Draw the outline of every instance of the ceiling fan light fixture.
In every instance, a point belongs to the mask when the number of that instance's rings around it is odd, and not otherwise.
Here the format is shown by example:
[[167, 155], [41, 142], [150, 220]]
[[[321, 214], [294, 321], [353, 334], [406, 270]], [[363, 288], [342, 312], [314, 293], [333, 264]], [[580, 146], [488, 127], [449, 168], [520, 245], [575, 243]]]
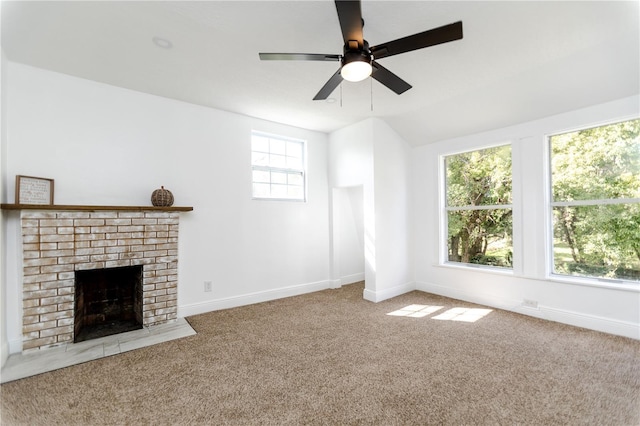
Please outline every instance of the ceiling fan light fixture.
[[358, 82], [363, 80], [370, 76], [372, 72], [371, 55], [369, 52], [368, 43], [364, 40], [364, 48], [360, 50], [349, 50], [346, 44], [342, 60], [342, 67], [340, 72], [343, 79], [353, 82]]
[[370, 76], [372, 72], [372, 67], [370, 63], [362, 60], [358, 60], [347, 63], [341, 68], [341, 74], [344, 79], [348, 81], [354, 82], [358, 82], [363, 80]]

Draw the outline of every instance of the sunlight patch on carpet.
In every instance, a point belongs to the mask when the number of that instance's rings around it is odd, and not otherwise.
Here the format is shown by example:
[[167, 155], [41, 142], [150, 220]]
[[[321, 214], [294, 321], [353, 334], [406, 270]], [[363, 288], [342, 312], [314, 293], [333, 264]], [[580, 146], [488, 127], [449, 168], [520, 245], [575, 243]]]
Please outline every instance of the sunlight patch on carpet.
[[465, 308], [459, 307], [450, 309], [441, 314], [434, 317], [431, 319], [442, 320], [458, 321], [467, 322], [475, 322], [484, 317], [494, 310], [490, 309], [474, 308]]
[[434, 306], [413, 304], [387, 314], [393, 316], [401, 316], [419, 318], [427, 316], [443, 308], [443, 306]]
[[[457, 307], [456, 308], [452, 308], [430, 319], [466, 322], [475, 322], [484, 317], [494, 310], [490, 309]], [[420, 318], [430, 315], [444, 308], [443, 306], [434, 306], [428, 305], [412, 304], [386, 314], [392, 316]]]

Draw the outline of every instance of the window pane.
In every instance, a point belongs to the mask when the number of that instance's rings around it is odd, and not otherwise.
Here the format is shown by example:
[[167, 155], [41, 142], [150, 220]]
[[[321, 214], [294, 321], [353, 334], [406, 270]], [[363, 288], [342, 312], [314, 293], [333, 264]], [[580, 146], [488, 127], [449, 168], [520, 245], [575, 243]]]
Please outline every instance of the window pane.
[[277, 185], [273, 184], [275, 185], [271, 185], [271, 196], [274, 198], [287, 198], [287, 186], [285, 185]]
[[260, 198], [269, 198], [270, 196], [270, 186], [269, 184], [259, 183], [254, 183], [253, 186], [253, 197]]
[[252, 138], [252, 150], [254, 151], [269, 152], [269, 139], [265, 137], [261, 136], [253, 135]]
[[270, 139], [270, 152], [272, 153], [284, 155], [286, 154], [286, 141], [277, 139]]
[[253, 182], [258, 182], [269, 183], [270, 181], [270, 172], [266, 171], [258, 170], [253, 170]]
[[511, 166], [511, 149], [509, 145], [449, 156], [445, 158], [447, 193], [447, 206], [469, 206], [492, 205], [504, 205], [511, 204], [512, 177]]
[[287, 175], [286, 173], [276, 172], [271, 172], [271, 179], [272, 183], [285, 184], [287, 183]]
[[634, 204], [558, 207], [553, 208], [554, 232], [553, 256], [554, 260], [554, 273], [559, 274], [633, 280], [640, 281], [640, 204]]
[[289, 186], [288, 189], [288, 194], [289, 198], [304, 200], [304, 188], [299, 186]]
[[305, 164], [304, 160], [305, 152], [305, 142], [275, 136], [271, 137], [252, 133], [252, 169], [253, 197], [271, 199], [294, 199], [305, 200]]
[[446, 177], [447, 227], [447, 260], [454, 262], [511, 268], [513, 251], [512, 234], [512, 211], [510, 207], [512, 194], [511, 145], [496, 147], [453, 155], [445, 158]]
[[291, 157], [287, 157], [287, 168], [299, 170], [303, 169], [302, 168], [302, 159], [300, 158]]
[[640, 198], [640, 120], [634, 120], [553, 136], [551, 138], [552, 197], [554, 201], [589, 200], [624, 198]]
[[304, 180], [301, 174], [297, 174], [291, 173], [288, 176], [288, 182], [290, 185], [299, 186], [303, 186], [304, 184]]
[[504, 267], [512, 267], [513, 244], [512, 239], [512, 209], [489, 209], [485, 210], [461, 210], [448, 212], [448, 261]]
[[302, 158], [302, 144], [299, 142], [293, 142], [289, 141], [287, 144], [287, 155], [292, 157], [301, 158]]
[[252, 152], [252, 165], [257, 166], [268, 166], [269, 164], [269, 155], [265, 153], [256, 152]]
[[272, 155], [274, 154], [270, 155], [270, 164], [268, 164], [272, 167], [281, 168], [285, 168], [286, 166], [286, 157], [282, 155]]

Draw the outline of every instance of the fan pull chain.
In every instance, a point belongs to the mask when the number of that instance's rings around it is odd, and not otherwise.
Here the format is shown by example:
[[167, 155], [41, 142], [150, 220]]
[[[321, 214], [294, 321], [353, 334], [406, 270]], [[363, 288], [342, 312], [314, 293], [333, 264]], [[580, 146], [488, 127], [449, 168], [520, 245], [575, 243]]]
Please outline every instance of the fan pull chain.
[[343, 104], [342, 87], [342, 81], [340, 84], [340, 106], [342, 109]]
[[370, 79], [370, 104], [371, 112], [375, 111], [374, 110], [373, 103], [373, 91], [372, 86], [373, 88], [372, 80], [373, 80], [370, 76], [369, 81]]

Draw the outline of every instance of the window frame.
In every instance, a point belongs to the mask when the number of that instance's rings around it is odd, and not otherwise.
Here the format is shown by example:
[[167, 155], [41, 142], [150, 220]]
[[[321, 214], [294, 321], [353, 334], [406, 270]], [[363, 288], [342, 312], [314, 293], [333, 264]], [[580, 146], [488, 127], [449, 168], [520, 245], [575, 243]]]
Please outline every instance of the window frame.
[[554, 233], [554, 207], [573, 206], [577, 207], [588, 206], [596, 206], [640, 203], [640, 198], [596, 199], [565, 201], [553, 201], [552, 137], [575, 132], [597, 128], [640, 119], [640, 116], [626, 116], [614, 119], [561, 129], [544, 134], [545, 182], [545, 215], [544, 219], [546, 231], [545, 235], [546, 267], [546, 279], [550, 281], [583, 285], [604, 288], [640, 290], [640, 281], [631, 280], [622, 278], [612, 278], [563, 274], [555, 272]]
[[[265, 132], [252, 130], [250, 143], [251, 165], [251, 194], [252, 200], [261, 201], [277, 201], [300, 202], [307, 202], [308, 195], [307, 180], [308, 180], [307, 171], [307, 142], [306, 140]], [[281, 141], [287, 143], [291, 142], [300, 144], [302, 153], [301, 164], [301, 168], [278, 167], [267, 165], [257, 165], [253, 164], [253, 158], [254, 152], [264, 153], [271, 155], [271, 147], [268, 152], [254, 150], [254, 136]], [[254, 171], [258, 171], [282, 173], [289, 175], [300, 175], [302, 179], [302, 198], [282, 197], [271, 196], [267, 197], [261, 196], [256, 196], [254, 190], [254, 184], [259, 182], [254, 182]], [[286, 182], [283, 186], [294, 186]], [[268, 184], [273, 186], [273, 181]], [[284, 156], [287, 157], [286, 153]]]
[[[515, 199], [516, 193], [514, 171], [514, 145], [512, 141], [507, 140], [501, 142], [485, 144], [445, 153], [440, 154], [438, 163], [439, 167], [439, 190], [440, 221], [439, 245], [440, 249], [439, 262], [439, 266], [467, 269], [509, 275], [513, 275], [516, 268], [516, 260], [518, 255], [516, 252], [516, 237], [514, 233], [514, 228], [516, 228], [516, 204]], [[501, 147], [509, 147], [511, 156], [511, 204], [503, 204], [472, 206], [459, 206], [453, 207], [448, 205], [447, 198], [448, 191], [447, 169], [446, 158], [452, 156]], [[511, 266], [507, 267], [470, 263], [457, 262], [449, 260], [448, 224], [448, 213], [452, 211], [475, 210], [496, 210], [498, 209], [511, 209], [512, 215], [512, 233], [511, 231], [513, 257]]]

